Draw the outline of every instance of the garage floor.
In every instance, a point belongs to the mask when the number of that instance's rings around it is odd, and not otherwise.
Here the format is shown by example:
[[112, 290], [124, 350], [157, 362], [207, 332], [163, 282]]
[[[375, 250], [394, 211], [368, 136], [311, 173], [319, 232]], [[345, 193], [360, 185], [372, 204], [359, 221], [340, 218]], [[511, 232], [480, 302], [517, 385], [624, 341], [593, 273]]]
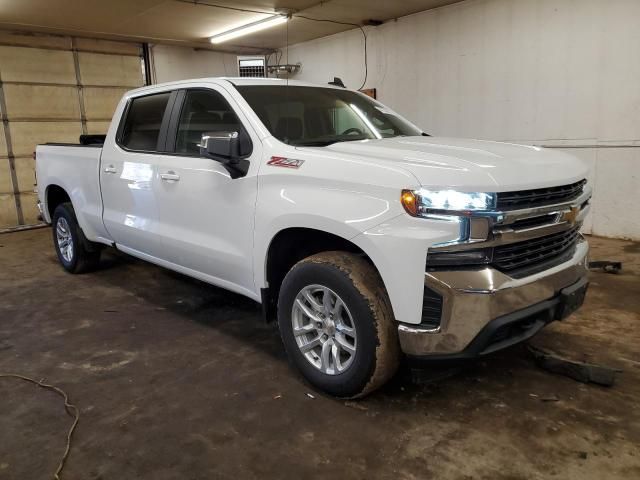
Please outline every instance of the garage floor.
[[[148, 479], [357, 478], [556, 478], [565, 479], [640, 478], [640, 243], [592, 238], [592, 258], [624, 261], [623, 274], [593, 273], [586, 307], [565, 322], [552, 325], [536, 338], [534, 343], [579, 358], [624, 369], [613, 389], [586, 385], [538, 369], [522, 346], [490, 357], [455, 376], [429, 385], [414, 385], [402, 374], [383, 390], [360, 402], [343, 402], [314, 393], [288, 368], [275, 327], [261, 323], [259, 307], [249, 300], [109, 251], [99, 272], [80, 276], [67, 275], [58, 265], [51, 246], [49, 229], [0, 235], [0, 373], [21, 373], [62, 386], [82, 412], [63, 479], [144, 478]], [[0, 379], [0, 477], [10, 479], [50, 478], [62, 454], [70, 421], [56, 395], [14, 379]]]

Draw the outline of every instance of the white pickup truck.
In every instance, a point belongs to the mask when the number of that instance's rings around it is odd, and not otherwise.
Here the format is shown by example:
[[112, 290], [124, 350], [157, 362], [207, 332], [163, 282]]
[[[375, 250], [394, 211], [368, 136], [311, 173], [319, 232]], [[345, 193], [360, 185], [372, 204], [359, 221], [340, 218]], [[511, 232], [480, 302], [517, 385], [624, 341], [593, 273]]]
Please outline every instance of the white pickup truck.
[[80, 274], [96, 266], [104, 245], [261, 302], [266, 319], [276, 319], [290, 360], [314, 386], [338, 397], [360, 397], [385, 383], [396, 371], [401, 355], [424, 361], [479, 357], [531, 337], [549, 322], [566, 317], [583, 303], [586, 288], [588, 244], [578, 231], [588, 210], [591, 193], [585, 165], [569, 155], [532, 146], [429, 136], [386, 106], [358, 92], [338, 87], [272, 79], [208, 78], [150, 86], [128, 92], [120, 102], [106, 137], [82, 140], [85, 145], [48, 144], [37, 146], [37, 177], [41, 215], [53, 228], [53, 241], [60, 262], [67, 271]]

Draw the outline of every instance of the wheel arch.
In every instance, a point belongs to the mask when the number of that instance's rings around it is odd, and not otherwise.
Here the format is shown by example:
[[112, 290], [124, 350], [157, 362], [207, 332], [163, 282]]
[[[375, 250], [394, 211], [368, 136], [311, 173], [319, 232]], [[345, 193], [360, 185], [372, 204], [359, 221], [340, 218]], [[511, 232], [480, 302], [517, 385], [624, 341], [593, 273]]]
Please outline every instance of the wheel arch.
[[264, 258], [264, 270], [261, 277], [263, 288], [261, 288], [262, 305], [265, 320], [270, 321], [275, 319], [277, 308], [277, 302], [280, 286], [287, 272], [298, 262], [303, 259], [315, 254], [328, 251], [346, 251], [360, 256], [370, 263], [379, 275], [385, 289], [384, 281], [377, 267], [367, 252], [347, 238], [335, 233], [310, 227], [288, 227], [280, 230], [272, 236], [266, 249], [266, 254]]
[[45, 207], [47, 211], [50, 221], [52, 221], [54, 212], [57, 207], [61, 204], [67, 202], [72, 202], [70, 196], [64, 188], [59, 185], [55, 184], [51, 184], [46, 187], [45, 194]]

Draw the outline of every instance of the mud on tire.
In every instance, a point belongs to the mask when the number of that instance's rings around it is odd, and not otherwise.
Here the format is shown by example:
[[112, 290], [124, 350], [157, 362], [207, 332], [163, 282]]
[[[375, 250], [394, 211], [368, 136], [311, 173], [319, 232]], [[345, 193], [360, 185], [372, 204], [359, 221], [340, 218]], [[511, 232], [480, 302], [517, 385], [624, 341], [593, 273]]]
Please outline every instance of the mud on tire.
[[[278, 304], [278, 322], [280, 333], [290, 361], [312, 385], [332, 395], [352, 398], [364, 396], [386, 383], [395, 373], [399, 364], [400, 352], [396, 325], [388, 297], [381, 278], [373, 266], [360, 256], [347, 252], [334, 251], [320, 253], [301, 260], [288, 272], [281, 286]], [[310, 286], [325, 286], [345, 303], [357, 333], [355, 353], [353, 359], [345, 370], [338, 373], [327, 374], [306, 357], [296, 340], [292, 318], [296, 298]]]

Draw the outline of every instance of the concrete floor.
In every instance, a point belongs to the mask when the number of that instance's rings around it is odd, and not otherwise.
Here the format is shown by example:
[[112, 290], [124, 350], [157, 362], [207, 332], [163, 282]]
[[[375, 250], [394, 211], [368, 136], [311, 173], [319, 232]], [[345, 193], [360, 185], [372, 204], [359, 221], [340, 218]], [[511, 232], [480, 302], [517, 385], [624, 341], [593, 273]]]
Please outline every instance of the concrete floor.
[[[569, 320], [549, 326], [533, 342], [576, 358], [607, 364], [624, 370], [613, 389], [586, 385], [538, 369], [523, 347], [519, 346], [486, 359], [455, 376], [429, 385], [412, 385], [402, 373], [381, 391], [358, 403], [330, 399], [314, 392], [288, 367], [275, 326], [261, 324], [258, 306], [243, 298], [113, 252], [106, 253], [101, 271], [81, 276], [67, 275], [56, 262], [48, 229], [0, 235], [0, 373], [18, 373], [48, 380], [64, 388], [82, 412], [63, 479], [153, 479], [376, 478], [411, 479], [423, 478], [566, 479], [640, 478], [640, 244], [592, 238], [592, 258], [623, 260], [623, 274], [591, 273], [592, 284], [585, 307]], [[49, 479], [61, 455], [70, 421], [56, 395], [12, 379], [0, 379], [0, 479]]]

